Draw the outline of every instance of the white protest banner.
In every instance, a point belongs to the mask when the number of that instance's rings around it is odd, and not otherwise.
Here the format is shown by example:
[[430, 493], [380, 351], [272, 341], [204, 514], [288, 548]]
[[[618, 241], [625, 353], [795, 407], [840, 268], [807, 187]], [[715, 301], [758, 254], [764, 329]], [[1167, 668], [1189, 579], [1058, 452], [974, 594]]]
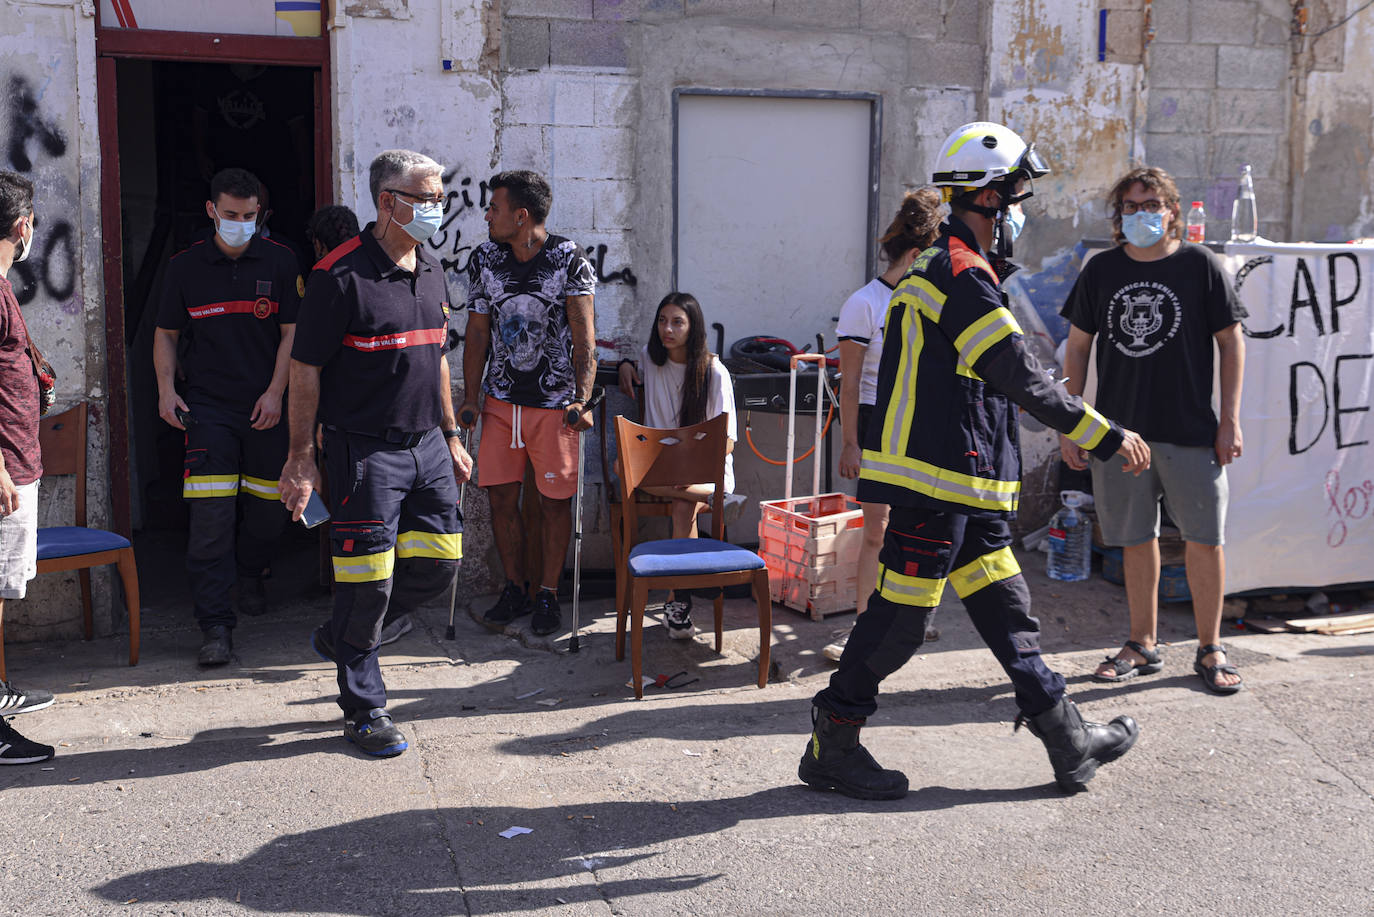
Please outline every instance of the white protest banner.
[[1319, 587], [1374, 580], [1374, 417], [1374, 246], [1257, 243], [1227, 245], [1223, 260], [1249, 316], [1244, 321], [1246, 356], [1241, 418], [1245, 455], [1228, 467], [1230, 505], [1226, 531], [1226, 592], [1275, 587]]

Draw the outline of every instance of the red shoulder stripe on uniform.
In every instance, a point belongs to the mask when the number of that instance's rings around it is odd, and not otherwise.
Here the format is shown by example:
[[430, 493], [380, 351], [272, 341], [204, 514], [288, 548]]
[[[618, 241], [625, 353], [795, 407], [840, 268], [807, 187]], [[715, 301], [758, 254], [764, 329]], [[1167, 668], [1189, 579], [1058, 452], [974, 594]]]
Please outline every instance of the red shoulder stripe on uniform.
[[342, 243], [330, 252], [314, 266], [314, 270], [328, 270], [343, 257], [355, 250], [362, 244], [361, 234]]
[[998, 282], [997, 276], [985, 258], [958, 238], [950, 238], [949, 250], [953, 271], [955, 276], [970, 268], [979, 268], [986, 272], [995, 286]]
[[291, 254], [294, 258], [295, 254], [294, 251], [288, 246], [282, 243], [272, 239], [259, 236], [263, 241], [276, 246]]
[[170, 260], [173, 260], [203, 244], [207, 241], [202, 239], [192, 243], [184, 249], [174, 254]]
[[436, 328], [393, 333], [370, 337], [363, 337], [355, 335], [346, 335], [342, 342], [345, 346], [364, 352], [371, 352], [383, 350], [397, 350], [409, 347], [444, 343], [447, 333], [447, 328]]
[[205, 304], [193, 307], [187, 307], [187, 311], [191, 319], [198, 319], [229, 314], [253, 314], [261, 318], [278, 313], [278, 301], [263, 298], [257, 300], [225, 301]]

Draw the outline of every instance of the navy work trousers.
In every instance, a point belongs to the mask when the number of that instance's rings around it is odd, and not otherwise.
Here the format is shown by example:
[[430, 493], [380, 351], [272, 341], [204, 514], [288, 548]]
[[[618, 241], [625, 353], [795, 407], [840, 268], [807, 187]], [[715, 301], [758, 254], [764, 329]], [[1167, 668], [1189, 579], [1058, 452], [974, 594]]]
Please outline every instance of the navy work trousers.
[[[288, 516], [279, 499], [278, 480], [287, 453], [288, 431], [284, 419], [268, 430], [253, 430], [250, 421], [251, 408], [239, 409], [201, 402], [188, 403], [188, 412], [195, 421], [187, 425], [183, 493], [188, 505], [189, 525], [186, 560], [195, 616], [202, 629], [220, 625], [233, 627], [237, 620], [230, 598], [237, 576], [261, 576], [271, 561]], [[236, 526], [241, 496], [242, 524]]]
[[444, 438], [436, 427], [412, 445], [326, 427], [324, 449], [331, 504], [331, 548], [335, 585], [335, 600], [332, 627], [338, 669], [339, 701], [345, 716], [386, 705], [386, 694], [378, 659], [378, 641], [385, 622], [415, 608], [451, 588], [461, 556], [462, 522], [451, 456]]
[[855, 624], [830, 685], [815, 696], [815, 704], [840, 716], [867, 717], [876, 711], [879, 683], [906, 663], [923, 643], [925, 630], [947, 583], [955, 587], [977, 631], [1011, 679], [1020, 711], [1033, 716], [1053, 707], [1064, 694], [1064, 679], [1046, 666], [1040, 654], [1038, 620], [1030, 614], [1030, 594], [1010, 546], [1012, 538], [1007, 521], [893, 506], [881, 553], [878, 586]]

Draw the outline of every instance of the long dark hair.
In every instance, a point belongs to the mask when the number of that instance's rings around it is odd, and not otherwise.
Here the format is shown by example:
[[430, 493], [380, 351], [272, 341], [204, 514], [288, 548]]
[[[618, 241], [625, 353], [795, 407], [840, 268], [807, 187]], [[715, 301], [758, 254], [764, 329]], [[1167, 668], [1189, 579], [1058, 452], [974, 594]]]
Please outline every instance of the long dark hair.
[[657, 327], [659, 316], [664, 308], [671, 305], [681, 308], [687, 315], [689, 326], [686, 348], [687, 354], [682, 399], [679, 416], [679, 425], [685, 427], [705, 421], [712, 354], [707, 350], [704, 317], [699, 302], [691, 293], [669, 292], [659, 304], [655, 313], [647, 348], [650, 359], [658, 366], [663, 366], [668, 360], [668, 352], [659, 337]]

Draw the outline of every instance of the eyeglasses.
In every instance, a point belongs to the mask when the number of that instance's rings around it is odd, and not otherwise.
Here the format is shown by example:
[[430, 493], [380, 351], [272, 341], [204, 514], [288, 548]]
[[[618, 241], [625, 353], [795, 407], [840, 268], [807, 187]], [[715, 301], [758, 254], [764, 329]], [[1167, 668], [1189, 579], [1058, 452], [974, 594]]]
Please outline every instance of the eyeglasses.
[[1130, 215], [1142, 210], [1147, 213], [1154, 214], [1159, 213], [1166, 209], [1166, 205], [1162, 202], [1156, 199], [1151, 199], [1143, 202], [1123, 201], [1121, 205], [1121, 213], [1124, 215]]
[[396, 195], [400, 195], [407, 198], [411, 198], [420, 203], [430, 205], [443, 203], [444, 199], [443, 195], [429, 196], [407, 191], [402, 189], [384, 188], [383, 190]]

